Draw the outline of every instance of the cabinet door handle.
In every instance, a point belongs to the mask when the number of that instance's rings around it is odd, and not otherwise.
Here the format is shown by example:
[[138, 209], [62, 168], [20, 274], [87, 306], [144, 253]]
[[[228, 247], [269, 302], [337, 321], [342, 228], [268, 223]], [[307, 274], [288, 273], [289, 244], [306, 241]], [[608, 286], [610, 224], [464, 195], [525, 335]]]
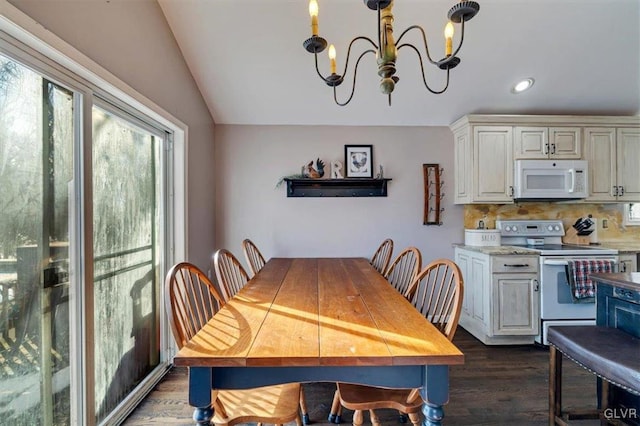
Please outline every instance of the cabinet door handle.
[[613, 194], [614, 196], [618, 196], [618, 186], [613, 186]]
[[622, 186], [617, 187], [619, 188], [619, 194], [616, 195], [624, 196], [624, 187]]
[[502, 266], [507, 267], [512, 267], [519, 268], [528, 267], [531, 265], [527, 264], [505, 264]]
[[554, 143], [555, 144], [551, 144], [551, 154], [554, 155], [556, 154], [556, 144]]
[[544, 149], [544, 154], [547, 155], [549, 154], [549, 143], [546, 143]]
[[532, 281], [533, 285], [533, 290], [536, 292], [540, 291], [539, 290], [539, 281], [537, 279], [533, 279]]
[[509, 196], [512, 197], [514, 196], [514, 187], [512, 186], [508, 187], [510, 188], [509, 192]]

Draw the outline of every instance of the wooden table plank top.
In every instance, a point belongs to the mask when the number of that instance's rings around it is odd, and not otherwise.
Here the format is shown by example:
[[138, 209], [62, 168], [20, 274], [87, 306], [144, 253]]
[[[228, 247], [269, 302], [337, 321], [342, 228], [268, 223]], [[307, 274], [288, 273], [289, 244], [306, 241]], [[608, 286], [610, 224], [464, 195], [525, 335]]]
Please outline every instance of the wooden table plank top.
[[233, 298], [208, 323], [175, 357], [174, 364], [186, 366], [326, 366], [463, 364], [464, 355], [414, 308], [363, 258], [292, 259], [274, 258]]
[[[318, 283], [317, 263], [312, 259], [296, 259], [291, 262], [289, 271], [283, 281], [270, 309], [269, 313], [253, 343], [249, 356], [251, 361], [247, 365], [316, 365], [319, 355], [318, 326]], [[284, 259], [274, 259], [274, 262], [280, 262]]]
[[260, 279], [251, 281], [252, 285], [247, 285], [242, 289], [226, 304], [219, 311], [195, 337], [182, 348], [174, 359], [175, 365], [195, 366], [200, 365], [235, 366], [246, 366], [249, 352], [276, 295], [282, 282], [289, 270], [289, 262], [274, 261], [267, 264], [260, 272]]
[[445, 363], [455, 364], [461, 353], [458, 349], [452, 351], [452, 345], [446, 337], [428, 322], [421, 313], [417, 310], [376, 271], [364, 263], [351, 262], [346, 265], [347, 271], [364, 302], [369, 308], [370, 315], [387, 346], [392, 358], [392, 364], [399, 365], [430, 364], [436, 359]]
[[322, 365], [391, 365], [391, 355], [370, 313], [369, 308], [364, 302], [347, 269], [348, 265], [356, 259], [318, 259], [319, 304], [320, 302], [319, 334], [321, 349]]

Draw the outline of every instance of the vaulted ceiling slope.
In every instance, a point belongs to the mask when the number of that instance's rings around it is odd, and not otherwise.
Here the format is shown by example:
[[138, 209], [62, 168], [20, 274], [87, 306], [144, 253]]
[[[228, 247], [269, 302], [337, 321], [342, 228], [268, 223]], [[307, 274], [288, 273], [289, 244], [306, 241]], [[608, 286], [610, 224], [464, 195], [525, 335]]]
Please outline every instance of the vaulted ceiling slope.
[[[452, 71], [449, 90], [440, 95], [429, 94], [423, 86], [416, 56], [409, 48], [400, 50], [396, 66], [400, 80], [393, 94], [391, 108], [378, 88], [377, 66], [373, 55], [365, 56], [359, 67], [354, 99], [345, 107], [334, 105], [332, 90], [318, 78], [314, 68], [314, 57], [303, 49], [302, 42], [311, 35], [307, 0], [159, 0], [162, 9], [216, 123], [221, 124], [307, 125], [448, 125], [463, 115], [473, 113], [536, 114], [638, 115], [640, 111], [640, 0], [480, 0], [480, 13], [466, 24], [464, 45], [460, 53], [461, 64]], [[349, 41], [358, 34], [377, 39], [376, 13], [367, 9], [361, 0], [319, 0], [319, 33], [337, 48], [338, 74], [343, 67]], [[436, 57], [444, 55], [443, 31], [447, 13], [455, 0], [395, 0], [395, 38], [408, 26], [418, 24], [425, 29], [431, 50]], [[535, 77], [535, 85], [527, 92], [516, 95], [509, 91], [515, 82], [526, 77]], [[426, 71], [427, 81], [438, 87], [444, 83], [444, 73], [430, 66]], [[349, 96], [352, 69], [337, 93], [340, 100]], [[324, 51], [319, 58], [321, 71], [328, 74], [330, 64]], [[402, 39], [421, 46], [421, 39], [416, 32]], [[350, 60], [351, 69], [357, 55]], [[360, 52], [368, 47], [360, 45]]]

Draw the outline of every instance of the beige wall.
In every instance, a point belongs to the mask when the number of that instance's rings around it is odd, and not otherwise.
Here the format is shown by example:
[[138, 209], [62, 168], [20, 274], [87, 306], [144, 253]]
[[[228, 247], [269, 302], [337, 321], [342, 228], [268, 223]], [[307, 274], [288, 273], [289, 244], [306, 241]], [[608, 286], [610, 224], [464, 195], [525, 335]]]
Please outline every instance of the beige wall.
[[170, 113], [188, 125], [188, 259], [202, 268], [208, 268], [209, 257], [214, 247], [214, 204], [212, 163], [213, 159], [213, 121], [198, 89], [187, 67], [159, 6], [155, 0], [113, 1], [83, 0], [8, 0], [16, 7], [49, 30]]
[[[386, 236], [394, 239], [397, 253], [406, 246], [415, 245], [422, 251], [425, 261], [440, 257], [453, 257], [452, 243], [463, 241], [463, 207], [452, 205], [452, 198], [447, 193], [453, 190], [453, 139], [450, 130], [444, 127], [243, 126], [233, 125], [218, 125], [215, 130], [216, 146], [216, 246], [227, 248], [242, 257], [241, 241], [249, 236], [267, 256], [369, 256]], [[274, 187], [282, 176], [300, 173], [300, 166], [319, 157], [328, 165], [334, 160], [344, 160], [344, 144], [370, 144], [374, 146], [373, 157], [376, 171], [379, 163], [383, 165], [385, 177], [391, 178], [388, 197], [340, 198], [286, 198], [285, 185]], [[439, 163], [445, 170], [443, 226], [423, 226], [423, 188], [422, 167], [423, 163]]]

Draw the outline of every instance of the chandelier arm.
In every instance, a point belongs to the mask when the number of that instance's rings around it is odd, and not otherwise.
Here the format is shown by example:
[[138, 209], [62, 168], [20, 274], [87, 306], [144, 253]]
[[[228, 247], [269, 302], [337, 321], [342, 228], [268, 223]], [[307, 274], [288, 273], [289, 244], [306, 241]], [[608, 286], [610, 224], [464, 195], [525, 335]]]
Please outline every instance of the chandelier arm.
[[[412, 45], [408, 43], [404, 44], [400, 44], [402, 37], [412, 29], [418, 29], [421, 33], [422, 37], [427, 58], [430, 63], [434, 65], [438, 65], [438, 61], [434, 61], [431, 57], [429, 51], [426, 35], [422, 27], [418, 25], [412, 25], [403, 31], [395, 43], [398, 45], [398, 51], [402, 47], [407, 46], [412, 47], [417, 53], [417, 49]], [[417, 54], [421, 57], [419, 53]], [[422, 63], [422, 58], [421, 61]]]
[[344, 106], [348, 104], [352, 99], [354, 95], [355, 91], [356, 82], [357, 74], [357, 69], [359, 64], [361, 60], [366, 54], [371, 53], [376, 53], [376, 50], [369, 49], [360, 54], [357, 60], [354, 69], [354, 74], [351, 93], [349, 97], [346, 101], [342, 103], [337, 100], [336, 86], [333, 86], [334, 96], [334, 100], [336, 104], [340, 106]]
[[[369, 38], [365, 36], [358, 36], [351, 40], [351, 41], [348, 48], [345, 62], [344, 71], [342, 75], [345, 76], [347, 72], [350, 55], [351, 49], [352, 49], [352, 45], [358, 40], [365, 40], [369, 42], [377, 51], [378, 47], [370, 38]], [[363, 55], [365, 53], [371, 52], [373, 50], [368, 50], [361, 54], [359, 60], [358, 58], [358, 62]], [[356, 67], [357, 69], [357, 65], [356, 63]]]
[[[324, 77], [319, 70], [318, 61], [318, 56], [317, 52], [314, 52], [315, 66], [316, 72], [320, 79], [330, 86], [334, 87], [334, 99], [335, 97], [335, 87], [340, 84], [341, 81], [336, 84], [335, 81], [330, 78]], [[347, 70], [348, 66], [351, 49], [353, 44], [358, 40], [362, 39], [367, 41], [372, 44], [373, 47], [378, 48], [373, 41], [367, 37], [363, 36], [360, 36], [355, 38], [350, 42], [347, 53], [344, 70], [342, 77], [346, 75]], [[354, 71], [354, 87], [355, 85], [355, 77], [357, 70], [358, 65], [361, 59], [365, 54], [370, 53], [376, 53], [373, 49], [368, 49], [361, 54], [358, 59]], [[349, 101], [341, 105], [336, 99], [337, 104], [342, 106], [346, 105]], [[333, 74], [332, 76], [342, 79], [341, 76]], [[350, 100], [354, 92], [353, 88], [351, 96], [349, 99]]]
[[430, 87], [426, 81], [423, 59], [420, 54], [419, 50], [414, 46], [410, 44], [402, 44], [399, 48], [407, 46], [412, 48], [416, 53], [418, 57], [420, 64], [420, 68], [424, 85], [427, 90], [433, 94], [442, 94], [447, 90], [449, 83], [450, 70], [447, 67], [447, 74], [446, 83], [443, 89], [438, 91], [434, 90]]
[[315, 60], [315, 68], [318, 75], [326, 84], [328, 80], [320, 73], [318, 66], [318, 56], [317, 52], [314, 52]]

